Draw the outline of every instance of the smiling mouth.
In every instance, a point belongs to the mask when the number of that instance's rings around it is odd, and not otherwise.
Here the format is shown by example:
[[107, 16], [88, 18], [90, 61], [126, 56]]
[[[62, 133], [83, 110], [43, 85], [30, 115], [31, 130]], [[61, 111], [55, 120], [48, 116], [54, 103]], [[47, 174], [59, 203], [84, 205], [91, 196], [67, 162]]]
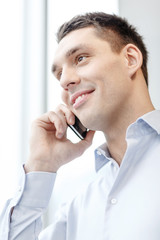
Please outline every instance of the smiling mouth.
[[85, 96], [86, 95], [88, 94], [83, 94], [77, 98], [76, 99], [74, 103], [76, 104], [77, 103], [82, 100]]
[[72, 99], [73, 107], [76, 109], [86, 102], [88, 99], [90, 95], [93, 91], [94, 90], [90, 91], [89, 91], [85, 93], [83, 93], [80, 95], [79, 95], [75, 98], [74, 99], [73, 101]]

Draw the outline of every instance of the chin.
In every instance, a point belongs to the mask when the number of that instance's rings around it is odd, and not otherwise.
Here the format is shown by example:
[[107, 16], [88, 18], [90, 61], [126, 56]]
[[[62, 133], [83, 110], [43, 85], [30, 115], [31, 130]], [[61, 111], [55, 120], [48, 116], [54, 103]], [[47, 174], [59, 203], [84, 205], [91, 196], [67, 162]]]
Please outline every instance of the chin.
[[88, 116], [86, 117], [82, 116], [84, 117], [80, 118], [81, 123], [88, 129], [93, 130], [94, 131], [99, 130], [97, 124], [97, 118], [94, 120], [93, 116], [89, 117]]
[[[100, 129], [102, 125], [101, 121], [98, 121], [102, 118], [98, 109], [98, 112], [97, 110], [94, 106], [94, 109], [92, 106], [85, 108], [84, 107], [80, 109], [79, 108], [79, 112], [78, 110], [75, 115], [76, 115], [84, 126], [89, 129], [95, 131]], [[97, 117], [98, 116], [100, 117]]]

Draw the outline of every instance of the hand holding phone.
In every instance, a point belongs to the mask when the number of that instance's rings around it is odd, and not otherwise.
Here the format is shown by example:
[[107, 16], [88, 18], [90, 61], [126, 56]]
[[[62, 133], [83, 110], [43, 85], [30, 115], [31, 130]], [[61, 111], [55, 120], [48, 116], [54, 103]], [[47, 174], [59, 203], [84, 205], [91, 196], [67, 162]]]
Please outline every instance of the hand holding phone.
[[73, 113], [64, 105], [60, 105], [56, 110], [57, 111], [52, 111], [45, 113], [34, 121], [32, 124], [32, 131], [30, 141], [30, 154], [28, 159], [25, 165], [25, 169], [26, 173], [35, 171], [52, 172], [56, 172], [63, 165], [82, 155], [87, 148], [92, 144], [92, 140], [94, 135], [94, 131], [88, 131], [87, 133], [87, 128], [84, 127], [76, 117], [75, 124], [70, 127], [80, 139], [84, 139], [84, 141], [79, 141], [75, 143], [71, 141], [67, 138], [67, 133], [66, 135], [67, 130], [66, 121], [69, 124], [73, 124], [73, 121], [70, 121], [71, 117], [73, 117]]

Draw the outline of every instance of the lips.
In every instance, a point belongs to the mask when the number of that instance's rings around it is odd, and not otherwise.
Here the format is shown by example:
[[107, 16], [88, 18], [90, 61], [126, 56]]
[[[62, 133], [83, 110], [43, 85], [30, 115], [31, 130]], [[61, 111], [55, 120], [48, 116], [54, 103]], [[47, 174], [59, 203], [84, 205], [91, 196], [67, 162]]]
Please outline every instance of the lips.
[[88, 99], [89, 95], [90, 94], [95, 90], [83, 90], [85, 91], [81, 91], [77, 92], [71, 96], [71, 97], [70, 101], [74, 108], [77, 108], [81, 105]]

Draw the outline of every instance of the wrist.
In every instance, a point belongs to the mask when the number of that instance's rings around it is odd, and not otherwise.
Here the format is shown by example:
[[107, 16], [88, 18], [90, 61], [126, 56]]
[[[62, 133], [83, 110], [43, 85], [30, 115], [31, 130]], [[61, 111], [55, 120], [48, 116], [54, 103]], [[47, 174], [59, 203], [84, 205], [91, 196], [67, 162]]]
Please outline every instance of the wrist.
[[46, 162], [38, 161], [34, 161], [30, 159], [29, 159], [24, 166], [24, 169], [26, 173], [33, 172], [45, 172], [56, 173], [59, 168], [57, 165], [57, 167]]

